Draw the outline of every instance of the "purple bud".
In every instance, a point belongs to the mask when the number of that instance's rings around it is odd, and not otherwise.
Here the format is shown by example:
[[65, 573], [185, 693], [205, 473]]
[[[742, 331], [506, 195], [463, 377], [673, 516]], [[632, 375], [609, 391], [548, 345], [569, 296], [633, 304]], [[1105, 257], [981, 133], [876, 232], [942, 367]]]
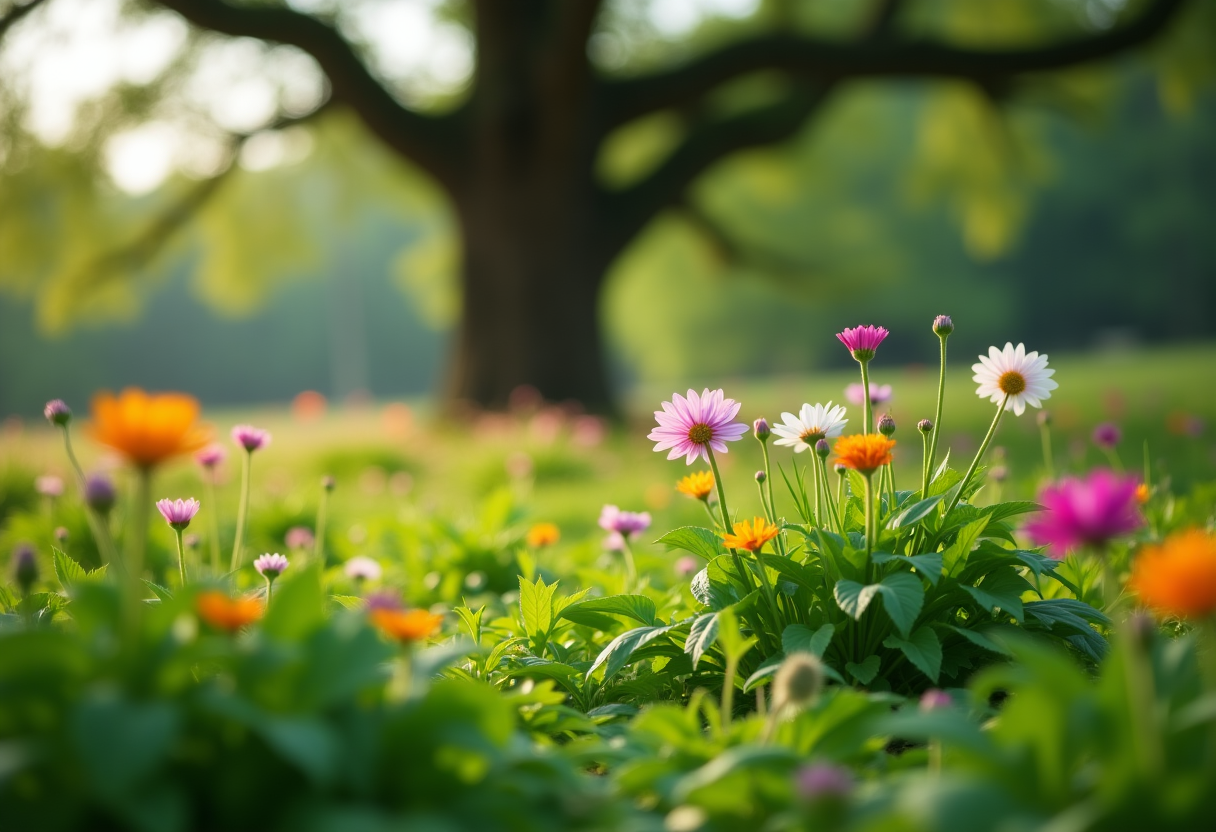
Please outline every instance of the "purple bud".
[[52, 424], [58, 426], [65, 426], [70, 422], [72, 415], [72, 411], [63, 400], [59, 399], [49, 401], [44, 408], [44, 414], [47, 420]]
[[953, 704], [953, 700], [947, 692], [936, 688], [932, 688], [925, 691], [919, 702], [919, 708], [921, 712], [926, 713], [936, 710], [949, 707]]
[[38, 579], [38, 568], [36, 556], [33, 547], [26, 543], [21, 543], [14, 549], [12, 560], [14, 578], [23, 595], [28, 593]]
[[847, 798], [854, 788], [854, 778], [847, 769], [827, 763], [812, 763], [798, 770], [795, 776], [796, 790], [802, 798], [808, 801], [833, 800], [841, 800]]
[[1004, 465], [994, 465], [989, 472], [989, 476], [994, 482], [1001, 483], [1008, 479], [1008, 468]]
[[821, 458], [826, 459], [831, 451], [830, 445], [825, 438], [821, 438], [815, 443], [814, 450]]
[[1093, 442], [1101, 448], [1109, 450], [1118, 445], [1122, 438], [1122, 433], [1119, 427], [1113, 423], [1105, 422], [1097, 425], [1093, 430], [1092, 437]]
[[892, 416], [888, 413], [882, 416], [878, 421], [877, 426], [879, 433], [887, 437], [892, 436], [896, 430], [896, 425]]
[[932, 421], [928, 419], [923, 419], [918, 422], [917, 427], [918, 431], [924, 434], [928, 434], [933, 431], [934, 425]]
[[840, 463], [834, 464], [834, 469], [837, 474], [843, 476], [847, 473], [848, 469], [844, 464]]
[[193, 533], [183, 535], [183, 544], [186, 549], [191, 550], [197, 549], [201, 541], [200, 535]]
[[766, 442], [771, 435], [771, 429], [769, 424], [765, 418], [762, 417], [755, 420], [753, 427], [755, 437], [762, 442]]
[[949, 335], [953, 332], [954, 328], [951, 317], [947, 315], [939, 315], [934, 319], [933, 326], [933, 332], [940, 337], [945, 337]]
[[271, 440], [270, 432], [247, 425], [238, 425], [232, 428], [231, 435], [234, 442], [250, 453], [268, 446]]
[[70, 537], [69, 529], [61, 526], [56, 528], [53, 533], [55, 539], [61, 546], [67, 543]]
[[755, 474], [755, 478], [756, 482], [762, 484], [766, 481], [767, 477], [766, 472], [762, 470], [758, 470]]
[[85, 500], [88, 506], [100, 515], [105, 516], [111, 511], [116, 501], [117, 494], [114, 486], [110, 479], [102, 474], [94, 474], [86, 477], [85, 490]]

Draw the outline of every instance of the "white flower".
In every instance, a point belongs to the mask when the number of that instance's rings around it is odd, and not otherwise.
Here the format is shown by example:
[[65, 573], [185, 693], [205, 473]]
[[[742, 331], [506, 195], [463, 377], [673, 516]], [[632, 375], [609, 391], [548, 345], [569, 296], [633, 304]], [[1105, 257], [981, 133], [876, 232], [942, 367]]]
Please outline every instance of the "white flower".
[[346, 576], [355, 580], [362, 580], [375, 581], [380, 579], [382, 572], [380, 564], [371, 558], [364, 556], [356, 556], [346, 562], [344, 568]]
[[771, 431], [780, 438], [775, 440], [775, 444], [793, 447], [796, 453], [813, 447], [818, 440], [837, 437], [841, 434], [847, 421], [844, 417], [846, 411], [843, 406], [833, 406], [830, 401], [825, 405], [816, 405], [804, 404], [797, 416], [786, 411], [782, 415], [783, 423], [775, 424]]
[[1041, 408], [1041, 400], [1050, 398], [1050, 391], [1057, 388], [1059, 384], [1050, 378], [1056, 371], [1047, 368], [1047, 356], [1034, 352], [1026, 353], [1024, 345], [1019, 343], [1015, 349], [1012, 343], [1007, 343], [1003, 351], [990, 347], [988, 356], [979, 356], [979, 363], [973, 365], [973, 380], [978, 384], [977, 395], [998, 404], [1007, 394], [1006, 411], [1011, 409], [1019, 416], [1024, 412], [1027, 404]]

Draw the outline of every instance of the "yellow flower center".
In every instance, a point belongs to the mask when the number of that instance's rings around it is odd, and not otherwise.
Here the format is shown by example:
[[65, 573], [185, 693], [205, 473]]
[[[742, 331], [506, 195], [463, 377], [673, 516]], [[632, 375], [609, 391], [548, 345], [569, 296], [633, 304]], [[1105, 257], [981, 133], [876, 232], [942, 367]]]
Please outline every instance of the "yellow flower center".
[[713, 431], [711, 427], [702, 423], [694, 424], [689, 430], [688, 435], [689, 440], [695, 444], [701, 445], [705, 445], [709, 443], [713, 436]]
[[816, 428], [812, 428], [803, 432], [800, 436], [801, 441], [808, 445], [814, 446], [820, 439], [824, 439], [826, 435], [822, 429]]
[[998, 381], [998, 385], [1001, 391], [1010, 396], [1019, 394], [1025, 391], [1026, 387], [1026, 379], [1021, 373], [1011, 370], [1002, 374]]

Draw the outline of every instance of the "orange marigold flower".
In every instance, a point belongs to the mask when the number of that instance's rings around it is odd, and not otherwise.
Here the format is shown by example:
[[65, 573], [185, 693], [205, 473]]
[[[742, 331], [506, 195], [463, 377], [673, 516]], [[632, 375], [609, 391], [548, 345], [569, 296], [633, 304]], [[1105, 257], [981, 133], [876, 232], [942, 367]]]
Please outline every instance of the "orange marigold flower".
[[1171, 535], [1161, 545], [1145, 547], [1136, 559], [1129, 585], [1147, 606], [1161, 614], [1183, 618], [1198, 618], [1216, 613], [1216, 538], [1195, 528]]
[[127, 388], [117, 397], [107, 392], [99, 393], [92, 401], [92, 432], [97, 441], [116, 449], [138, 467], [149, 468], [171, 457], [196, 451], [211, 441], [209, 432], [197, 423], [200, 409], [199, 402], [192, 396], [177, 393], [149, 394], [140, 389]]
[[1135, 498], [1137, 502], [1142, 505], [1146, 504], [1150, 498], [1151, 494], [1151, 490], [1147, 483], [1140, 483], [1135, 490]]
[[751, 522], [741, 521], [734, 524], [733, 533], [729, 533], [724, 536], [724, 542], [728, 548], [744, 549], [755, 552], [760, 550], [764, 544], [776, 536], [779, 531], [778, 527], [759, 517], [755, 517]]
[[418, 609], [412, 610], [387, 609], [381, 608], [370, 611], [369, 618], [372, 624], [384, 634], [400, 642], [412, 642], [428, 638], [437, 632], [443, 620], [443, 616]]
[[533, 525], [528, 531], [525, 538], [527, 545], [532, 548], [542, 548], [556, 543], [560, 538], [560, 530], [554, 523], [544, 522]]
[[212, 627], [229, 632], [234, 632], [244, 626], [258, 620], [262, 616], [264, 608], [261, 602], [254, 598], [230, 598], [222, 592], [212, 590], [200, 593], [196, 599], [196, 609], [200, 617]]
[[891, 449], [896, 445], [896, 441], [879, 434], [858, 434], [841, 437], [837, 441], [834, 448], [839, 463], [868, 475], [878, 468], [892, 461]]
[[684, 477], [677, 483], [676, 490], [683, 494], [699, 500], [706, 501], [716, 485], [711, 471], [699, 471]]

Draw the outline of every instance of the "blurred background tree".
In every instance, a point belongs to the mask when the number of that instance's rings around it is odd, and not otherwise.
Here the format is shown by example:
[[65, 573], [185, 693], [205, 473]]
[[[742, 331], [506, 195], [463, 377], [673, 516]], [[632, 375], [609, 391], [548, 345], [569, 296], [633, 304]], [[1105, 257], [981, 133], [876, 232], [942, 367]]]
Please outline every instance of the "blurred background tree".
[[[0, 307], [0, 409], [25, 409], [46, 382], [121, 383], [113, 368], [140, 365], [143, 384], [192, 388], [217, 401], [279, 398], [303, 387], [400, 392], [436, 382], [441, 336], [423, 324], [455, 327], [445, 395], [498, 407], [521, 382], [604, 411], [613, 407], [611, 376], [649, 378], [808, 369], [820, 356], [833, 328], [872, 319], [921, 327], [937, 311], [967, 314], [976, 345], [1011, 337], [1054, 348], [1122, 338], [1210, 336], [1216, 254], [1211, 239], [1215, 107], [1209, 93], [1216, 17], [1212, 0], [1010, 0], [998, 4], [945, 0], [798, 2], [731, 0], [326, 1], [28, 0], [0, 5], [0, 284], [16, 299]], [[43, 332], [80, 322], [131, 321], [146, 304], [144, 321], [126, 341], [90, 332], [31, 354], [30, 302]], [[246, 315], [274, 296], [273, 316], [224, 324], [191, 305], [187, 283], [214, 309]], [[909, 359], [920, 356], [913, 333], [896, 333]], [[409, 292], [405, 303], [386, 289], [385, 274]], [[208, 372], [183, 380], [181, 367], [195, 360]], [[615, 349], [605, 357], [604, 321]]]

